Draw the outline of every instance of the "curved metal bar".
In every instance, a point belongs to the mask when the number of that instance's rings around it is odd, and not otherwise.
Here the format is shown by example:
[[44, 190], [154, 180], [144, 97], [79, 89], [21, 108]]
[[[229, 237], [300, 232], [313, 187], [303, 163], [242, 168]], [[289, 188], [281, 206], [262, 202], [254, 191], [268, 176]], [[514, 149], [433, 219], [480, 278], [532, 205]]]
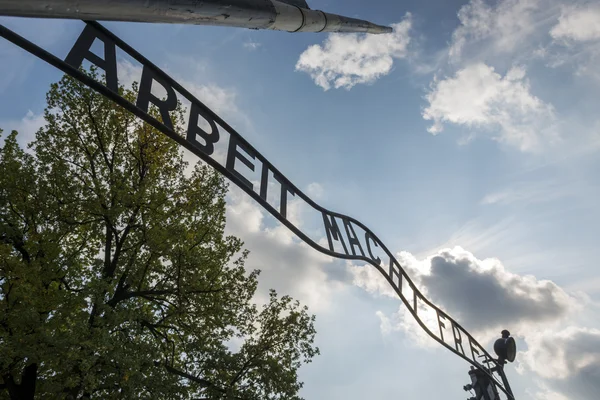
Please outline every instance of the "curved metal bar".
[[[167, 85], [178, 92], [200, 110], [200, 114], [212, 124], [217, 123], [231, 135], [229, 150], [236, 151], [237, 145], [253, 158], [258, 159], [290, 192], [298, 196], [317, 211], [321, 212], [325, 221], [332, 222], [336, 218], [349, 225], [353, 232], [352, 225], [363, 228], [368, 247], [370, 241], [383, 250], [390, 260], [389, 270], [385, 270], [380, 259], [373, 257], [369, 247], [369, 256], [355, 254], [351, 242], [352, 254], [349, 253], [344, 243], [345, 253], [335, 251], [332, 247], [330, 233], [336, 234], [335, 230], [330, 230], [325, 222], [325, 229], [330, 241], [330, 248], [324, 247], [309, 237], [286, 218], [284, 209], [278, 210], [266, 201], [266, 193], [257, 193], [239, 173], [232, 168], [222, 165], [190, 140], [175, 132], [172, 128], [152, 117], [139, 104], [135, 105], [121, 97], [116, 91], [99, 82], [79, 70], [79, 65], [75, 66], [55, 56], [0, 24], [0, 36], [22, 48], [110, 99], [166, 135], [210, 165], [242, 189], [280, 222], [296, 234], [299, 238], [318, 251], [336, 258], [363, 261], [372, 265], [381, 273], [393, 288], [421, 328], [431, 337], [449, 350], [485, 373], [509, 398], [514, 400], [514, 396], [508, 388], [494, 376], [492, 370], [501, 366], [462, 326], [424, 296], [403, 269], [392, 253], [375, 234], [359, 221], [349, 216], [328, 210], [315, 202], [292, 183], [233, 128], [163, 71], [122, 40], [95, 21], [86, 21], [87, 26], [95, 31], [106, 44], [110, 41], [139, 62], [163, 85]], [[418, 315], [418, 304], [420, 300], [436, 311], [441, 335], [431, 331]], [[444, 341], [442, 332], [443, 322], [450, 323], [455, 342], [453, 347]], [[413, 295], [412, 302], [403, 294], [402, 287], [403, 278], [411, 289]], [[467, 343], [471, 353], [471, 358], [465, 353], [464, 348]], [[77, 49], [77, 42], [67, 59]], [[491, 363], [493, 367], [487, 367], [483, 363]], [[483, 356], [484, 362], [477, 361]], [[140, 93], [144, 83], [140, 84]], [[86, 33], [85, 29], [80, 38]]]

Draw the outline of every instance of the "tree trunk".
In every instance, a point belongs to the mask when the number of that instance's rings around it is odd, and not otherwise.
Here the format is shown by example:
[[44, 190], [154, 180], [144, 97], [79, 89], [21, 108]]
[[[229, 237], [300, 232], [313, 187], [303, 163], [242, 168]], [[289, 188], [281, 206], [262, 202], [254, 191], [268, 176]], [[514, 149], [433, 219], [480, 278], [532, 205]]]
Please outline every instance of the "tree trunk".
[[8, 390], [11, 400], [34, 400], [38, 365], [34, 363], [25, 367], [21, 376], [21, 383], [17, 384], [13, 379], [12, 375], [8, 374], [3, 377], [7, 391]]

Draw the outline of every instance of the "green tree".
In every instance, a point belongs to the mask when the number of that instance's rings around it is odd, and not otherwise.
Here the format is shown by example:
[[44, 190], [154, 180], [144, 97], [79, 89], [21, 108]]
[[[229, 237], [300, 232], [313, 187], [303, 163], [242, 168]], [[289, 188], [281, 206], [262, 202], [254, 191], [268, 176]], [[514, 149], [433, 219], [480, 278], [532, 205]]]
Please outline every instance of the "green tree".
[[[259, 271], [248, 272], [243, 268], [247, 255], [239, 238], [224, 235], [226, 183], [218, 173], [201, 163], [189, 168], [175, 142], [72, 78], [65, 77], [48, 91], [45, 122], [27, 151], [19, 146], [16, 131], [6, 136], [0, 151], [0, 398], [21, 399], [139, 398], [158, 399], [299, 399], [298, 369], [303, 362], [309, 362], [319, 351], [313, 346], [315, 318], [291, 298], [271, 292], [269, 302], [261, 308], [252, 303]], [[180, 107], [173, 117], [174, 126], [182, 126], [184, 110]], [[131, 90], [120, 89], [123, 96], [135, 103], [136, 86]]]

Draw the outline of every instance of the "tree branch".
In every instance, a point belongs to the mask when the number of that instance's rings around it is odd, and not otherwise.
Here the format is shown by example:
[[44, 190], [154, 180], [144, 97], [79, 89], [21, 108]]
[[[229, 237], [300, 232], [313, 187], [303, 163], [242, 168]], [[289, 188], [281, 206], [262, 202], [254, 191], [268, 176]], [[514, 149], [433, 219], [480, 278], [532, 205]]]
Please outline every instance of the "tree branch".
[[[159, 366], [163, 365], [168, 372], [189, 380], [200, 385], [201, 387], [215, 390], [223, 394], [227, 394], [226, 390], [205, 379], [197, 377], [188, 373], [179, 370], [173, 367], [166, 364], [162, 364], [159, 362], [155, 362], [155, 366]], [[231, 399], [240, 400], [248, 400], [242, 397], [236, 396], [232, 396]]]

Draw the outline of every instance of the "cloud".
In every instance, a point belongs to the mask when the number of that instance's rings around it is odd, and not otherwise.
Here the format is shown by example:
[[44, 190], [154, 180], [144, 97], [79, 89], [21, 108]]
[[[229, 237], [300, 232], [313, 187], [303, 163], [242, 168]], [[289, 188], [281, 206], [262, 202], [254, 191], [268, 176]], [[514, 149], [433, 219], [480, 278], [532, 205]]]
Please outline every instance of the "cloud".
[[[275, 222], [248, 196], [239, 189], [231, 188], [228, 197], [226, 233], [235, 235], [244, 241], [244, 248], [251, 250], [246, 266], [249, 270], [258, 269], [262, 271], [259, 281], [259, 292], [256, 300], [263, 303], [268, 297], [268, 289], [273, 288], [282, 294], [288, 294], [309, 306], [311, 313], [324, 313], [331, 307], [333, 299], [347, 288], [344, 264], [318, 252], [297, 239], [289, 229]], [[292, 212], [293, 206], [289, 203], [287, 211]]]
[[575, 0], [566, 5], [560, 0], [500, 0], [496, 2], [481, 0], [472, 0], [459, 10], [458, 17], [460, 24], [454, 31], [447, 52], [448, 58], [452, 64], [459, 67], [483, 60], [490, 65], [533, 64], [537, 61], [544, 60], [546, 67], [555, 68], [563, 66], [571, 66], [576, 76], [592, 77], [600, 83], [600, 75], [596, 67], [600, 59], [600, 48], [597, 42], [600, 37], [600, 7], [596, 4], [582, 0]]
[[549, 35], [553, 38], [553, 42], [540, 49], [540, 57], [544, 59], [549, 67], [556, 68], [563, 66], [573, 66], [576, 76], [582, 76], [586, 78], [593, 78], [596, 82], [600, 82], [600, 73], [597, 66], [600, 61], [600, 6], [589, 4], [581, 4], [572, 6], [563, 7], [557, 22], [549, 31]]
[[586, 189], [581, 187], [572, 181], [553, 180], [538, 181], [521, 182], [515, 183], [508, 188], [487, 194], [480, 202], [484, 205], [526, 205], [550, 202], [563, 199], [567, 197], [576, 197]]
[[250, 51], [252, 51], [257, 50], [260, 46], [261, 48], [262, 44], [258, 42], [255, 42], [250, 40], [250, 41], [244, 43], [243, 46], [246, 49]]
[[324, 194], [324, 191], [323, 186], [316, 182], [313, 182], [308, 185], [307, 190], [307, 194], [313, 198], [314, 199], [318, 199], [322, 198]]
[[[595, 123], [581, 113], [586, 104], [595, 102], [598, 97], [589, 83], [600, 83], [600, 73], [597, 66], [600, 61], [599, 20], [600, 7], [594, 2], [579, 0], [568, 2], [561, 0], [471, 0], [460, 8], [457, 14], [458, 24], [441, 59], [449, 62], [437, 62], [436, 75], [430, 85], [435, 89], [442, 83], [455, 82], [460, 75], [475, 86], [464, 86], [475, 90], [459, 98], [461, 87], [454, 87], [455, 91], [442, 106], [448, 107], [435, 110], [428, 116], [435, 123], [428, 129], [433, 133], [441, 132], [445, 122], [456, 124], [460, 128], [471, 128], [459, 142], [463, 144], [476, 137], [475, 129], [492, 133], [494, 139], [524, 151], [550, 154], [552, 150], [558, 150], [553, 154], [560, 157], [562, 153], [576, 147], [591, 148], [589, 128]], [[571, 74], [586, 80], [576, 89], [567, 86], [570, 80], [561, 78], [563, 74]], [[472, 107], [475, 112], [481, 111], [480, 105], [488, 113], [483, 118], [474, 118], [468, 111]], [[480, 75], [475, 71], [476, 65], [492, 70]], [[498, 92], [491, 92], [484, 89], [490, 86], [503, 89]], [[518, 72], [512, 82], [508, 79], [511, 71]], [[464, 108], [460, 101], [474, 100]], [[495, 95], [485, 101], [483, 96], [491, 93]], [[573, 102], [564, 102], [564, 98], [575, 98]], [[552, 99], [558, 109], [550, 105], [548, 99]], [[531, 88], [540, 93], [534, 95]], [[550, 73], [547, 68], [556, 69]], [[576, 125], [583, 128], [572, 129]]]
[[[551, 281], [538, 279], [530, 275], [524, 276], [510, 273], [498, 259], [479, 260], [471, 253], [459, 247], [444, 249], [422, 260], [418, 259], [408, 252], [398, 253], [400, 263], [428, 299], [445, 311], [469, 331], [477, 337], [489, 339], [496, 337], [502, 329], [509, 328], [516, 335], [525, 336], [530, 332], [534, 332], [543, 326], [553, 326], [568, 317], [571, 312], [578, 309], [579, 304], [577, 300]], [[350, 266], [349, 271], [353, 278], [353, 284], [377, 296], [398, 297], [389, 285], [374, 268]], [[427, 337], [403, 306], [393, 317], [381, 321], [387, 332], [401, 329], [421, 343], [434, 344]], [[426, 324], [435, 320], [435, 314], [425, 316]], [[395, 320], [396, 324], [390, 324], [390, 320]]]
[[553, 323], [564, 319], [576, 306], [576, 300], [551, 281], [538, 279], [530, 275], [523, 276], [511, 273], [496, 259], [480, 260], [470, 253], [458, 247], [442, 251], [429, 259], [430, 272], [419, 277], [420, 282], [434, 302], [440, 304], [461, 323], [475, 331], [490, 330], [495, 332], [510, 326], [516, 335], [521, 334], [544, 323]]
[[527, 339], [528, 350], [519, 353], [518, 358], [523, 369], [532, 371], [542, 377], [547, 379], [548, 384], [555, 390], [569, 395], [570, 400], [582, 400], [596, 398], [600, 388], [600, 330], [575, 327], [570, 327], [560, 331], [544, 331], [537, 335]]
[[[573, 321], [574, 315], [581, 310], [585, 300], [575, 297], [550, 281], [538, 279], [530, 275], [520, 275], [509, 272], [498, 259], [478, 259], [471, 253], [459, 247], [442, 250], [423, 259], [418, 259], [408, 252], [398, 253], [397, 258], [426, 297], [454, 318], [487, 348], [497, 338], [501, 329], [509, 329], [518, 340], [525, 343], [524, 349], [517, 356], [517, 371], [536, 383], [538, 389], [527, 389], [528, 396], [537, 400], [584, 400], [595, 398], [600, 388], [600, 330], [573, 326], [563, 328]], [[404, 306], [400, 306], [397, 312], [389, 314], [377, 310], [376, 315], [379, 320], [381, 334], [388, 337], [408, 338], [413, 344], [421, 348], [434, 350], [440, 346], [428, 337]], [[353, 284], [376, 296], [398, 297], [375, 269], [368, 267], [349, 266], [348, 270], [353, 277]], [[420, 307], [419, 314], [427, 327], [436, 327], [436, 313], [423, 314]]]
[[204, 84], [180, 80], [178, 81], [197, 98], [222, 117], [227, 116], [231, 118], [238, 118], [245, 117], [237, 105], [237, 99], [238, 95], [237, 91], [231, 88], [225, 88], [212, 83]]
[[14, 130], [20, 132], [18, 137], [19, 141], [23, 146], [35, 139], [35, 134], [45, 123], [44, 117], [43, 113], [37, 114], [30, 110], [29, 110], [24, 117], [19, 120], [0, 121], [0, 126], [4, 131], [4, 136]]
[[529, 83], [525, 77], [526, 71], [521, 67], [513, 67], [502, 77], [494, 68], [483, 63], [476, 63], [459, 70], [454, 76], [439, 80], [435, 80], [425, 98], [429, 104], [422, 113], [424, 120], [431, 120], [434, 124], [427, 130], [434, 135], [443, 131], [444, 122], [462, 126], [490, 131], [496, 140], [524, 151], [535, 151], [544, 145], [557, 139], [555, 125], [556, 121], [553, 107], [531, 93]]
[[569, 398], [559, 393], [552, 390], [545, 384], [541, 382], [537, 382], [539, 387], [537, 392], [532, 392], [530, 389], [526, 392], [535, 400], [569, 400]]
[[393, 298], [397, 298], [398, 296], [391, 286], [378, 270], [369, 265], [358, 266], [354, 265], [350, 265], [347, 267], [352, 277], [352, 284], [363, 289], [374, 296], [387, 296]]
[[248, 200], [244, 198], [246, 194], [240, 190], [230, 190], [229, 197], [229, 202], [227, 206], [227, 219], [233, 221], [229, 222], [236, 227], [232, 230], [248, 233], [255, 233], [260, 232], [263, 224], [263, 214], [259, 208]]
[[576, 7], [565, 7], [562, 11], [557, 24], [551, 29], [550, 34], [554, 39], [568, 39], [578, 41], [590, 41], [600, 39], [600, 5], [594, 5], [590, 4], [586, 6]]
[[533, 34], [540, 19], [539, 12], [542, 0], [509, 0], [499, 1], [492, 6], [481, 0], [472, 0], [461, 8], [458, 13], [460, 25], [453, 33], [449, 49], [449, 56], [452, 61], [459, 61], [467, 48], [477, 43], [485, 43], [485, 49], [500, 53], [508, 53], [524, 43], [524, 39]]
[[344, 88], [348, 90], [358, 84], [368, 84], [374, 82], [381, 77], [390, 73], [395, 60], [405, 58], [410, 40], [410, 32], [412, 24], [411, 15], [407, 14], [400, 22], [392, 25], [394, 32], [389, 34], [374, 35], [356, 34], [330, 34], [322, 45], [312, 45], [301, 54], [296, 65], [296, 70], [308, 73], [317, 85], [326, 90]]

